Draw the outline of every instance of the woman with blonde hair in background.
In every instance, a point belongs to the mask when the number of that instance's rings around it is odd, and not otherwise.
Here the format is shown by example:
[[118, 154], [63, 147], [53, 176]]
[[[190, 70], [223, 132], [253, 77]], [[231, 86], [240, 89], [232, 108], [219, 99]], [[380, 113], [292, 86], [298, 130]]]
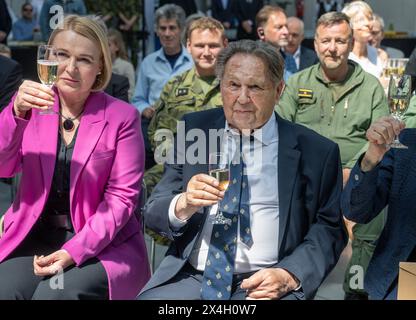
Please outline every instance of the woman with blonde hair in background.
[[129, 82], [129, 88], [128, 93], [129, 101], [131, 101], [135, 86], [135, 73], [134, 68], [128, 57], [124, 41], [122, 36], [120, 32], [114, 29], [109, 29], [108, 34], [109, 45], [113, 67], [113, 73], [124, 76], [128, 78]]

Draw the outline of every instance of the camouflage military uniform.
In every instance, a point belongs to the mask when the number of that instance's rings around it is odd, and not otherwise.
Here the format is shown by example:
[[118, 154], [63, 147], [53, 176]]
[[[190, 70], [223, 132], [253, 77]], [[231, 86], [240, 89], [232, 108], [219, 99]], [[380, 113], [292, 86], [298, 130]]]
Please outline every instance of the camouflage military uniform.
[[[195, 67], [177, 76], [170, 80], [165, 86], [161, 93], [160, 98], [155, 104], [156, 112], [149, 125], [148, 132], [150, 142], [154, 151], [158, 145], [156, 143], [154, 139], [158, 130], [165, 129], [169, 130], [174, 134], [176, 133], [177, 123], [186, 113], [203, 110], [216, 107], [222, 107], [222, 102], [220, 94], [219, 82], [216, 78], [210, 84], [204, 83], [195, 73]], [[150, 194], [154, 187], [160, 179], [163, 173], [163, 165], [158, 164], [146, 171], [144, 178]], [[165, 150], [171, 146], [164, 146]]]

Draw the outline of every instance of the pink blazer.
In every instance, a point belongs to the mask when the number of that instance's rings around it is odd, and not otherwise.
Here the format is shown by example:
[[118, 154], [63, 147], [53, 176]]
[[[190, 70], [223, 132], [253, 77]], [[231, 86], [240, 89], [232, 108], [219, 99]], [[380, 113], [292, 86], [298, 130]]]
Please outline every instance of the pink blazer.
[[[90, 95], [86, 102], [84, 113], [80, 122], [71, 164], [70, 179], [70, 205], [72, 222], [76, 233], [74, 237], [64, 244], [62, 248], [67, 250], [78, 266], [93, 257], [97, 257], [103, 264], [109, 280], [110, 299], [134, 299], [149, 278], [150, 272], [144, 240], [140, 225], [134, 214], [144, 168], [144, 149], [138, 113], [135, 108], [102, 92], [97, 92]], [[58, 129], [58, 115], [39, 115], [37, 110], [31, 110], [27, 120], [14, 117], [12, 109], [14, 98], [0, 115], [0, 177], [10, 177], [22, 170], [21, 184], [16, 199], [5, 215], [3, 236], [0, 240], [0, 262], [5, 260], [24, 239], [40, 216], [47, 200], [51, 185], [54, 169], [57, 149]], [[59, 111], [58, 98], [53, 109]]]

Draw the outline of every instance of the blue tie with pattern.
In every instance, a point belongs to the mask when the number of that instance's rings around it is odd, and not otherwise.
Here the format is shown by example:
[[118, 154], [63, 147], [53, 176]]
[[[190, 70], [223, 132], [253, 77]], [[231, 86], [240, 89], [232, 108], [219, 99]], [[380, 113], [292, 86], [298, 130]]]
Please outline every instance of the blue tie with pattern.
[[286, 53], [285, 56], [285, 66], [286, 70], [292, 73], [292, 74], [297, 72], [298, 70], [294, 56], [288, 53]]
[[219, 211], [223, 215], [225, 224], [214, 224], [212, 232], [208, 255], [205, 267], [201, 291], [201, 297], [205, 300], [228, 300], [231, 295], [231, 290], [233, 275], [237, 241], [237, 233], [238, 221], [240, 221], [240, 240], [250, 248], [253, 242], [251, 234], [250, 223], [249, 198], [249, 191], [247, 175], [245, 174], [245, 164], [242, 158], [241, 147], [240, 149], [240, 159], [239, 163], [230, 165], [230, 173], [231, 181], [222, 201], [219, 204]]

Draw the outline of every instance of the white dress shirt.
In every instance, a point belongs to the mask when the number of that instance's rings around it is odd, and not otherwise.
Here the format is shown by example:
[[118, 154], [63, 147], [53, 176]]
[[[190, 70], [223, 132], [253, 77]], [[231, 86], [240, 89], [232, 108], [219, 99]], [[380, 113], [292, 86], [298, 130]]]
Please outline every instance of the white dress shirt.
[[[274, 114], [261, 129], [254, 131], [254, 152], [250, 152], [249, 146], [243, 143], [243, 156], [247, 169], [250, 192], [250, 218], [253, 244], [250, 249], [240, 241], [238, 231], [234, 273], [244, 273], [258, 270], [276, 264], [278, 260], [279, 209], [278, 190], [278, 131], [276, 118]], [[189, 259], [190, 264], [198, 270], [203, 271], [206, 263], [214, 220], [219, 205], [214, 205], [210, 209], [201, 234], [194, 247]], [[222, 151], [234, 154], [238, 147], [239, 133], [235, 130], [230, 128], [226, 122], [224, 144]], [[174, 212], [179, 194], [171, 202], [169, 210], [169, 218], [172, 230], [177, 230], [184, 226], [187, 222], [176, 217]]]
[[300, 60], [301, 50], [301, 46], [299, 45], [297, 49], [293, 55], [293, 59], [294, 58], [298, 71], [300, 68]]

